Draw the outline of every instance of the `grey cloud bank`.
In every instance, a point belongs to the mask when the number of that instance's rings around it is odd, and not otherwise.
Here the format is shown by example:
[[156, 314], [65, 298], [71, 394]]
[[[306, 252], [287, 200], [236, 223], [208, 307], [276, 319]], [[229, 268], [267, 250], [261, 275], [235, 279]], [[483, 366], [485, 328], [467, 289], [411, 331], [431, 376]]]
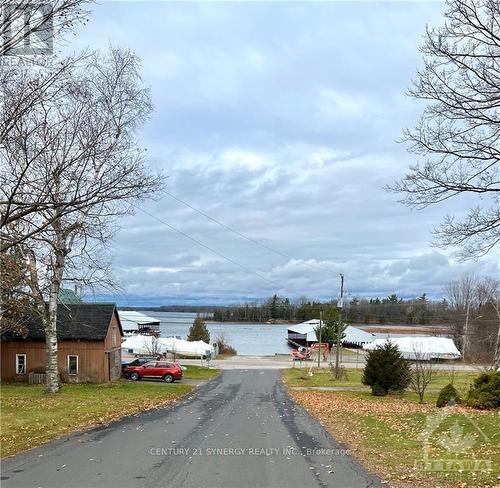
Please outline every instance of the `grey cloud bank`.
[[305, 296], [326, 298], [337, 295], [338, 271], [345, 272], [348, 291], [353, 295], [382, 295], [397, 292], [406, 297], [426, 293], [439, 297], [446, 282], [465, 271], [500, 276], [498, 251], [477, 262], [457, 263], [451, 253], [431, 248], [431, 232], [446, 212], [464, 213], [470, 201], [457, 201], [416, 212], [398, 205], [397, 198], [381, 188], [403, 174], [413, 159], [397, 141], [404, 127], [415, 124], [422, 107], [403, 95], [421, 62], [418, 48], [426, 24], [441, 24], [443, 5], [435, 2], [255, 3], [106, 2], [95, 6], [89, 25], [81, 29], [72, 46], [105, 47], [110, 42], [131, 47], [142, 59], [145, 80], [151, 85], [156, 111], [142, 134], [152, 164], [168, 175], [168, 191], [235, 229], [296, 259], [286, 259], [240, 238], [167, 196], [145, 205], [145, 210], [262, 275], [273, 283], [228, 262], [140, 212], [121, 221], [122, 228], [113, 245], [116, 273], [125, 293], [114, 297], [120, 304], [139, 305], [171, 303], [227, 303], [261, 298], [275, 292], [294, 297]]

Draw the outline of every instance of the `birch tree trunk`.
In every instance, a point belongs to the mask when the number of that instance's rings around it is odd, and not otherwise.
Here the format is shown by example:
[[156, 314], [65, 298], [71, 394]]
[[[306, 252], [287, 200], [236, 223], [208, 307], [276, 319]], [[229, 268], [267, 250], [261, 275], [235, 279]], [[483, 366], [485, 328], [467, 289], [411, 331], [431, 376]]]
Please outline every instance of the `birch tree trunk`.
[[[100, 256], [93, 255], [103, 249], [116, 230], [114, 218], [132, 212], [132, 203], [151, 197], [163, 187], [163, 178], [147, 170], [145, 152], [135, 135], [153, 109], [149, 89], [142, 83], [139, 58], [129, 51], [112, 48], [108, 54], [90, 53], [68, 61], [68, 69], [51, 80], [50, 90], [42, 93], [35, 101], [20, 112], [17, 91], [25, 86], [30, 94], [31, 72], [15, 69], [16, 79], [12, 86], [13, 101], [11, 105], [15, 122], [2, 132], [6, 123], [0, 112], [0, 137], [8, 132], [0, 148], [0, 186], [6, 198], [0, 199], [0, 204], [10, 210], [10, 216], [1, 222], [16, 230], [19, 238], [12, 243], [25, 248], [29, 263], [28, 275], [34, 307], [43, 324], [46, 337], [46, 357], [47, 393], [56, 393], [60, 388], [57, 359], [58, 348], [57, 331], [58, 299], [63, 279], [78, 280], [85, 284], [103, 283], [105, 278]], [[2, 228], [1, 237], [5, 239]]]
[[497, 338], [496, 340], [495, 349], [494, 366], [495, 370], [499, 371], [500, 369], [500, 311], [499, 302], [498, 300], [496, 301], [495, 310], [499, 320], [498, 327]]
[[498, 330], [496, 345], [495, 350], [495, 355], [494, 366], [496, 371], [499, 371], [500, 369], [500, 326]]
[[59, 294], [61, 286], [67, 252], [65, 240], [60, 229], [56, 229], [56, 235], [55, 258], [50, 286], [47, 311], [44, 318], [44, 325], [46, 340], [46, 372], [47, 378], [46, 393], [56, 393], [60, 390], [60, 386], [58, 370], [58, 350], [57, 327], [57, 313]]

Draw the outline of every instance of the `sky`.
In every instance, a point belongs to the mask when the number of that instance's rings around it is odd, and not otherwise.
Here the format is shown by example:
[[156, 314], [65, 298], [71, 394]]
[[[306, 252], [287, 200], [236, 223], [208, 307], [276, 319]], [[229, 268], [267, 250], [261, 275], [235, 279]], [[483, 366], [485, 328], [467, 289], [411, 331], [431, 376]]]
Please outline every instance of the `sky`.
[[[258, 301], [275, 293], [293, 298], [329, 299], [338, 295], [339, 273], [344, 273], [347, 297], [399, 295], [441, 297], [446, 283], [466, 272], [500, 277], [499, 250], [477, 261], [459, 262], [454, 251], [433, 248], [431, 232], [446, 214], [464, 215], [470, 202], [462, 198], [417, 212], [398, 203], [399, 196], [387, 192], [382, 188], [400, 178], [416, 160], [399, 141], [404, 128], [416, 124], [424, 105], [405, 96], [422, 60], [418, 49], [427, 25], [438, 26], [443, 22], [443, 2], [175, 2], [105, 1], [93, 6], [90, 21], [78, 30], [65, 48], [77, 51], [84, 48], [106, 49], [110, 43], [132, 49], [141, 57], [144, 82], [150, 85], [155, 111], [141, 133], [141, 143], [148, 148], [150, 166], [167, 176], [167, 194], [141, 204], [142, 210], [119, 221], [120, 230], [111, 245], [114, 273], [122, 291], [114, 296], [98, 295], [123, 305], [202, 304], [224, 304]], [[207, 218], [174, 197], [249, 238], [248, 240]]]

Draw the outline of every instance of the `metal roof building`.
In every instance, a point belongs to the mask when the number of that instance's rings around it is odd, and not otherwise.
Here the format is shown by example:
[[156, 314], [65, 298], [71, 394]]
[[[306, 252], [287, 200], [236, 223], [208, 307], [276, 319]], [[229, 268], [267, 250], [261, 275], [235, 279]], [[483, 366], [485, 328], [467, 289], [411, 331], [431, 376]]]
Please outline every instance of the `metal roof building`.
[[[309, 345], [309, 343], [317, 342], [315, 330], [319, 325], [319, 319], [313, 319], [302, 323], [288, 327], [287, 331], [288, 335], [287, 338], [289, 342], [304, 345]], [[357, 328], [349, 325], [345, 330], [345, 336], [342, 343], [346, 345], [362, 346], [364, 344], [370, 343], [375, 339], [374, 335]]]
[[140, 312], [134, 311], [118, 311], [119, 316], [123, 331], [128, 334], [145, 333], [149, 331], [149, 333], [159, 333], [160, 329], [160, 320], [156, 318], [148, 316]]

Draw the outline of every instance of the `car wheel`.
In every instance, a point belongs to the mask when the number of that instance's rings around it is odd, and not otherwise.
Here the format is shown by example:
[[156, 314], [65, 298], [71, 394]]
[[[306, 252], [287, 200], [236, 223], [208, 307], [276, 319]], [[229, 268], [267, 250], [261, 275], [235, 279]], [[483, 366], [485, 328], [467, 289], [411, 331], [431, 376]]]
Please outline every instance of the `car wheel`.
[[140, 380], [140, 376], [137, 372], [133, 372], [132, 374], [131, 372], [130, 379], [135, 381]]
[[163, 379], [166, 383], [172, 383], [174, 380], [173, 376], [169, 374], [168, 374], [164, 376]]

